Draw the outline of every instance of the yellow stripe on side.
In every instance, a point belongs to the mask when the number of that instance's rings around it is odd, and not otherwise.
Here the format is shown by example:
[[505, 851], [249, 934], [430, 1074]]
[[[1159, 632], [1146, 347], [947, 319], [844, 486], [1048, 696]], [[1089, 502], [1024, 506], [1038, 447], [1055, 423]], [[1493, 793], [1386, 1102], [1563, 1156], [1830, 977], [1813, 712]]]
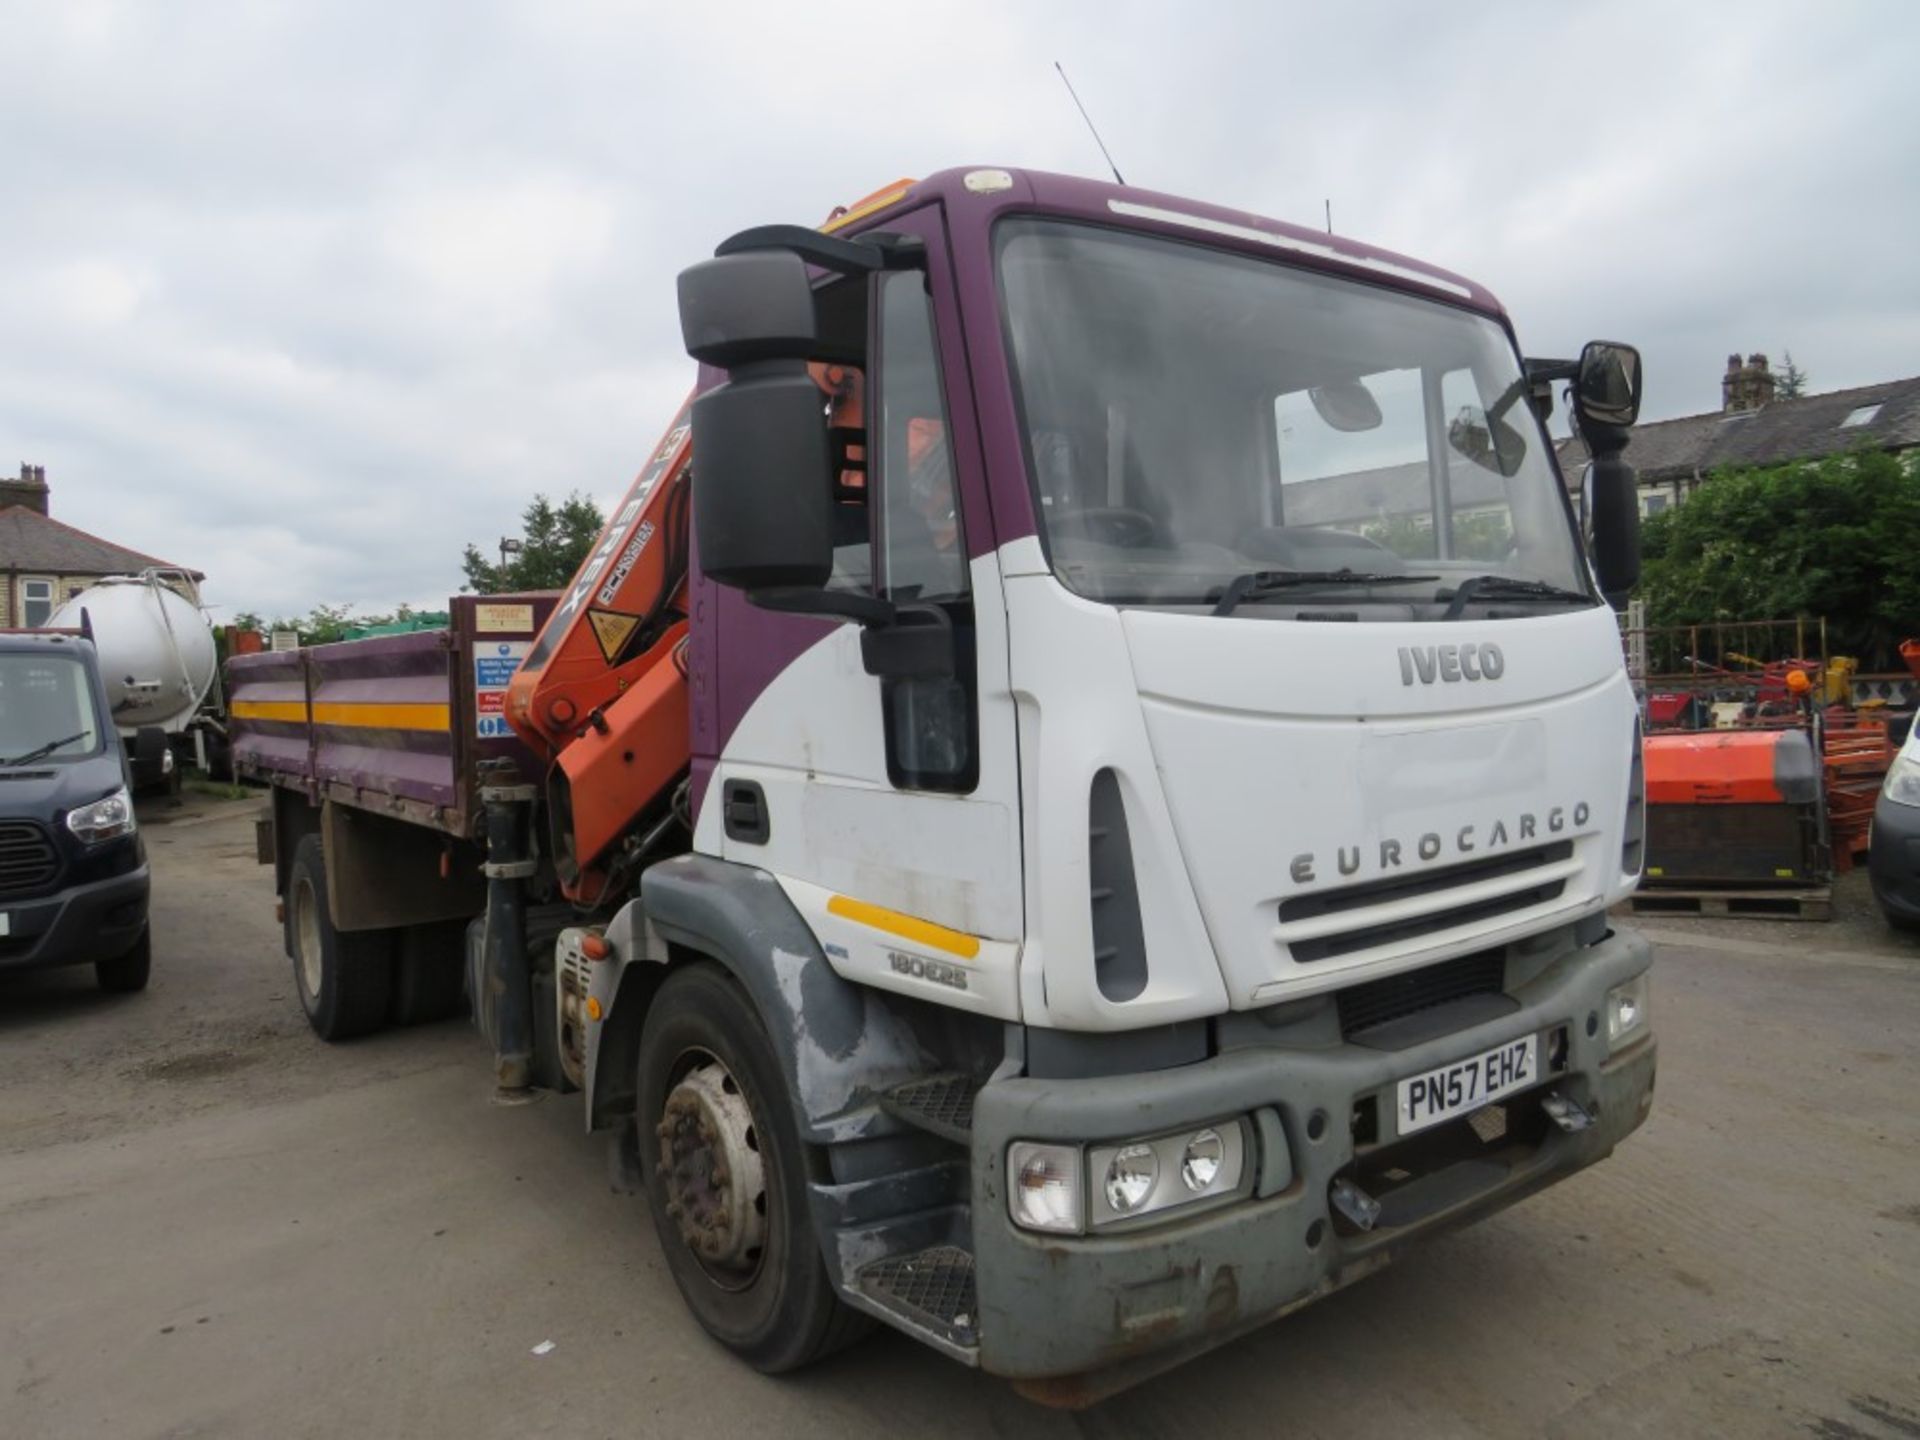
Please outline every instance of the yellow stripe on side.
[[[312, 706], [311, 723], [356, 728], [380, 728], [427, 731], [447, 731], [451, 728], [450, 706], [437, 703], [374, 703], [328, 702]], [[230, 712], [236, 719], [307, 723], [310, 718], [305, 703], [293, 701], [243, 701], [232, 702]]]
[[287, 701], [248, 701], [236, 700], [230, 704], [230, 713], [234, 718], [243, 719], [305, 723], [307, 714], [305, 702]]
[[834, 895], [826, 906], [830, 913], [925, 946], [967, 959], [974, 959], [980, 951], [980, 942], [976, 937], [940, 926], [927, 921], [845, 896]]
[[313, 722], [319, 724], [353, 727], [433, 731], [450, 730], [450, 708], [447, 704], [424, 703], [362, 703], [332, 702], [313, 705]]

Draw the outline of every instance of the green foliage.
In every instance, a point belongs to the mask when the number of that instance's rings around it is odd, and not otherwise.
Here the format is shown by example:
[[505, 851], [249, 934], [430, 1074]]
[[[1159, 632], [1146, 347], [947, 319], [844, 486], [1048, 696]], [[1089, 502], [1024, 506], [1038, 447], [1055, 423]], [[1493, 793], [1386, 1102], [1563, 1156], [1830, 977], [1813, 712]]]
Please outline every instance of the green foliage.
[[252, 629], [271, 636], [272, 632], [289, 630], [297, 632], [303, 645], [327, 644], [348, 638], [369, 628], [403, 623], [414, 618], [416, 613], [412, 607], [403, 604], [393, 612], [356, 616], [351, 606], [321, 604], [314, 607], [306, 617], [277, 617], [264, 620], [258, 612], [243, 612], [235, 616], [232, 623], [238, 629]]
[[1787, 350], [1784, 354], [1782, 368], [1775, 373], [1774, 399], [1778, 400], [1799, 399], [1806, 394], [1809, 381], [1805, 372], [1794, 363], [1791, 352]]
[[1920, 633], [1920, 568], [1914, 552], [1920, 533], [1920, 459], [1864, 449], [1845, 454], [1763, 468], [1717, 472], [1679, 506], [1649, 518], [1642, 528], [1643, 573], [1640, 590], [1651, 626], [1693, 625], [1719, 621], [1826, 617], [1829, 653], [1856, 655], [1866, 670], [1899, 669], [1897, 646], [1902, 639]]
[[526, 590], [550, 590], [565, 587], [588, 554], [606, 522], [592, 501], [576, 491], [557, 507], [543, 494], [537, 494], [523, 513], [523, 532], [520, 551], [503, 556], [504, 564], [492, 560], [476, 546], [467, 544], [462, 563], [467, 579], [464, 588], [487, 595]]

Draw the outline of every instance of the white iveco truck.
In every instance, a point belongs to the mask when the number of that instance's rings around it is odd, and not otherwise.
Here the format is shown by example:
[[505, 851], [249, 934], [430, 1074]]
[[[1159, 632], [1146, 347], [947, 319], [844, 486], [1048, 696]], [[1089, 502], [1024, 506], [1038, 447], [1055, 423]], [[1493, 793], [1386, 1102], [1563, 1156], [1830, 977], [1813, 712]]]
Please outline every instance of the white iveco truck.
[[[740, 233], [679, 279], [684, 342], [703, 368], [689, 422], [676, 422], [515, 675], [503, 709], [528, 758], [487, 761], [466, 835], [488, 879], [469, 934], [469, 990], [504, 1083], [580, 1088], [589, 1125], [617, 1134], [689, 1306], [710, 1333], [764, 1370], [802, 1365], [877, 1318], [1054, 1403], [1081, 1403], [1327, 1294], [1421, 1238], [1500, 1208], [1603, 1158], [1649, 1114], [1655, 1071], [1646, 944], [1608, 918], [1642, 868], [1637, 717], [1610, 605], [1637, 571], [1632, 477], [1620, 458], [1641, 390], [1635, 352], [1598, 342], [1573, 362], [1524, 361], [1502, 307], [1471, 280], [1346, 240], [1129, 187], [978, 168], [893, 187], [817, 231], [781, 225]], [[380, 929], [454, 915], [384, 877], [446, 875], [447, 838], [422, 811], [417, 867], [397, 818], [307, 819], [309, 799], [365, 804], [367, 779], [284, 791], [275, 819], [292, 949], [315, 994], [375, 995]], [[1577, 516], [1543, 425], [1562, 381], [1595, 460]]]

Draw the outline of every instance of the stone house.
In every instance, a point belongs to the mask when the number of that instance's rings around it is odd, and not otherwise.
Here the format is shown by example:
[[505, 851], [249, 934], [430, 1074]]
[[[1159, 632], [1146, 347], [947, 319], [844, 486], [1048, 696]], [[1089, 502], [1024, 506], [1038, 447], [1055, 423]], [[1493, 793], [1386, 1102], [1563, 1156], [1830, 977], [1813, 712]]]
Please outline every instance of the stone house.
[[198, 605], [201, 573], [103, 539], [51, 518], [44, 466], [22, 465], [19, 478], [0, 481], [0, 628], [33, 628], [43, 625], [58, 606], [104, 576], [135, 574], [148, 570], [169, 571], [168, 583]]

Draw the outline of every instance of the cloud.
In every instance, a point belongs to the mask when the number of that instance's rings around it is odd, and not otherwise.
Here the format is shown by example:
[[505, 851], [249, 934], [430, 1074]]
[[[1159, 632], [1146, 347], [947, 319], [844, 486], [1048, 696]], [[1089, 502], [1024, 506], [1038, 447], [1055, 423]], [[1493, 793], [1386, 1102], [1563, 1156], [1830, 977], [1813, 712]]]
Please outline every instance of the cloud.
[[1727, 352], [1789, 348], [1822, 389], [1909, 373], [1920, 328], [1920, 271], [1908, 258], [1920, 197], [1905, 176], [1919, 138], [1906, 76], [1920, 17], [1897, 7], [1609, 7], [1154, 5], [714, 6], [327, 1], [166, 6], [76, 0], [10, 9], [0, 61], [0, 459], [46, 464], [62, 519], [208, 572], [208, 598], [231, 611], [438, 602], [457, 587], [462, 544], [491, 549], [535, 491], [618, 495], [691, 382], [673, 310], [673, 275], [737, 228], [774, 219], [805, 222], [895, 176], [978, 162], [1100, 173], [1103, 163], [1050, 65], [1063, 59], [1129, 182], [1310, 223], [1331, 203], [1337, 229], [1475, 275], [1503, 297], [1530, 352], [1567, 353], [1596, 332], [1638, 342], [1647, 354], [1650, 417], [1711, 408]]

